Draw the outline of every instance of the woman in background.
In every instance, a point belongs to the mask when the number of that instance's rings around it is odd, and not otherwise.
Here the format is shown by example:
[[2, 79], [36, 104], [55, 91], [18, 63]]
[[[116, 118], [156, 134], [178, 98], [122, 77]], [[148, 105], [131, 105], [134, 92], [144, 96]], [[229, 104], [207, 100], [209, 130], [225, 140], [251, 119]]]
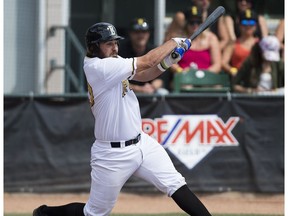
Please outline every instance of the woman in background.
[[267, 36], [253, 46], [250, 56], [247, 58], [241, 67], [234, 80], [233, 86], [234, 92], [245, 93], [250, 93], [269, 92], [278, 90], [284, 87], [284, 61], [280, 57], [280, 43], [276, 36]]
[[227, 73], [231, 75], [231, 77], [234, 77], [244, 61], [249, 55], [252, 47], [258, 40], [258, 38], [254, 36], [257, 26], [257, 14], [249, 9], [246, 10], [240, 13], [239, 20], [240, 21], [239, 25], [240, 35], [235, 42], [232, 42], [224, 49], [222, 63], [222, 69]]
[[[176, 12], [170, 25], [168, 26], [165, 37], [165, 41], [166, 41], [174, 37], [178, 37], [184, 34], [185, 32], [186, 22], [187, 16], [187, 12], [190, 13], [189, 11], [195, 6], [196, 6], [202, 10], [202, 21], [206, 20], [206, 19], [213, 11], [213, 10], [210, 6], [212, 0], [192, 0], [192, 5], [193, 6], [189, 8], [189, 10]], [[227, 29], [224, 21], [224, 17], [222, 15], [216, 22], [216, 23], [211, 26], [210, 27], [210, 31], [214, 33], [217, 37], [220, 43], [220, 47], [222, 51], [227, 44], [228, 44], [229, 40], [228, 30]]]
[[[197, 69], [201, 69], [208, 70], [214, 73], [219, 73], [221, 69], [221, 52], [219, 42], [215, 34], [207, 30], [206, 30], [195, 39], [193, 41], [190, 48], [184, 55], [182, 59], [177, 64], [172, 66], [171, 69], [174, 72], [179, 72], [183, 70], [189, 70], [190, 68]], [[194, 33], [202, 22], [202, 9], [196, 6], [192, 6], [190, 10], [186, 14], [185, 34], [184, 37], [188, 37]]]
[[[237, 0], [236, 11], [236, 15], [227, 15], [224, 17], [224, 21], [227, 27], [227, 29], [229, 36], [230, 41], [236, 41], [240, 34], [239, 24], [240, 24], [239, 16], [242, 12], [248, 10], [246, 9], [254, 10], [253, 6], [253, 0]], [[267, 23], [263, 15], [258, 14], [257, 19], [257, 27], [254, 35], [260, 39], [263, 37], [267, 36], [269, 32], [268, 29]]]

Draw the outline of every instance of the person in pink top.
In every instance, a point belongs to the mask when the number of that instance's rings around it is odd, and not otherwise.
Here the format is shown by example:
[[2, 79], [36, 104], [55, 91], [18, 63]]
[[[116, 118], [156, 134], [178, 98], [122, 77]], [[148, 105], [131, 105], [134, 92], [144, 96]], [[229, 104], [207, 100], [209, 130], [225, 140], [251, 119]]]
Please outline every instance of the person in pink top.
[[[177, 37], [182, 35], [185, 31], [186, 22], [186, 18], [188, 10], [179, 10], [181, 11], [177, 11], [173, 17], [172, 22], [168, 25], [167, 30], [165, 34], [165, 41], [166, 41], [173, 37]], [[209, 30], [215, 34], [219, 40], [221, 52], [229, 42], [229, 36], [227, 27], [225, 23], [224, 16], [221, 16], [213, 25], [209, 27]], [[214, 9], [214, 8], [210, 6], [213, 1], [214, 0], [191, 0], [192, 6], [196, 5], [196, 6], [201, 8], [202, 10], [202, 19], [205, 20], [212, 13]]]
[[191, 49], [187, 51], [187, 52], [183, 57], [183, 58], [178, 64], [180, 67], [184, 69], [193, 67], [191, 68], [207, 69], [210, 67], [211, 63], [211, 58], [210, 51], [209, 49], [201, 50], [191, 50]]
[[[216, 35], [207, 29], [194, 40], [192, 42], [190, 49], [186, 52], [181, 60], [176, 64], [172, 66], [171, 70], [174, 72], [180, 72], [183, 70], [188, 70], [192, 68], [195, 69], [201, 69], [210, 71], [214, 73], [219, 73], [221, 69], [221, 51], [219, 41]], [[186, 25], [185, 29], [186, 31], [184, 37], [189, 37], [198, 29], [199, 25], [203, 22], [202, 15], [202, 9], [196, 6], [192, 6], [186, 13]]]
[[231, 77], [234, 77], [237, 73], [242, 64], [247, 57], [248, 57], [253, 46], [259, 39], [254, 34], [256, 30], [257, 22], [257, 14], [253, 11], [249, 9], [248, 9], [240, 13], [240, 25], [239, 27], [240, 31], [240, 35], [235, 42], [233, 42], [230, 44], [224, 49], [222, 61], [222, 67], [224, 71], [231, 75]]

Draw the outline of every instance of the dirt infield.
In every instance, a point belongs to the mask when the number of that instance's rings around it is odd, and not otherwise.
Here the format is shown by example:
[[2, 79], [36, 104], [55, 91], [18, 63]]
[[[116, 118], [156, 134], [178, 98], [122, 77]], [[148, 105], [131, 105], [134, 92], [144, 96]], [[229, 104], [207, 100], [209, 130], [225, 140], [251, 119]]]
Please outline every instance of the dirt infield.
[[[269, 194], [258, 194], [242, 193], [230, 192], [228, 193], [206, 194], [198, 194], [198, 196], [212, 213], [240, 213], [264, 214], [284, 214], [284, 194], [277, 195]], [[72, 202], [86, 202], [89, 194], [4, 194], [4, 213], [31, 213], [35, 207], [43, 204], [52, 205], [60, 205]], [[118, 199], [118, 202], [112, 212], [117, 213], [176, 213], [181, 211], [171, 198], [169, 198], [164, 195], [138, 195], [125, 193], [121, 193]]]

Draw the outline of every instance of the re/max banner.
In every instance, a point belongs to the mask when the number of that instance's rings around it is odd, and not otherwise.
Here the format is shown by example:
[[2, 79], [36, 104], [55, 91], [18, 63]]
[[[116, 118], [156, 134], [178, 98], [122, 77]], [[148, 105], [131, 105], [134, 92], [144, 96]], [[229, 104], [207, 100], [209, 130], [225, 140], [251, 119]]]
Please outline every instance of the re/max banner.
[[[147, 97], [139, 97], [142, 119], [142, 127], [144, 131], [156, 139], [166, 149], [176, 168], [185, 178], [189, 187], [194, 191], [205, 192], [230, 191], [255, 192], [284, 192], [284, 97], [232, 97], [232, 101], [224, 97], [183, 97], [179, 96], [175, 97], [158, 98]], [[4, 102], [4, 192], [65, 192], [90, 191], [90, 149], [93, 142], [94, 119], [91, 113], [87, 97], [55, 98], [39, 98], [11, 97], [5, 96]], [[125, 185], [123, 190], [149, 192], [156, 191], [153, 186], [133, 176]]]

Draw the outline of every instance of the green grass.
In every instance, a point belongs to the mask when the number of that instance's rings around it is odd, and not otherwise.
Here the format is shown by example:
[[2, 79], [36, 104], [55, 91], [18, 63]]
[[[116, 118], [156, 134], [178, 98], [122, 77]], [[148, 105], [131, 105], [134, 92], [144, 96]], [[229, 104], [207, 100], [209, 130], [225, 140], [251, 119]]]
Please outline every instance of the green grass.
[[[110, 216], [187, 216], [187, 214], [171, 213], [169, 214], [113, 214]], [[216, 214], [212, 216], [285, 216], [283, 215], [271, 215], [255, 214]], [[4, 216], [30, 216], [33, 214], [4, 214]]]

